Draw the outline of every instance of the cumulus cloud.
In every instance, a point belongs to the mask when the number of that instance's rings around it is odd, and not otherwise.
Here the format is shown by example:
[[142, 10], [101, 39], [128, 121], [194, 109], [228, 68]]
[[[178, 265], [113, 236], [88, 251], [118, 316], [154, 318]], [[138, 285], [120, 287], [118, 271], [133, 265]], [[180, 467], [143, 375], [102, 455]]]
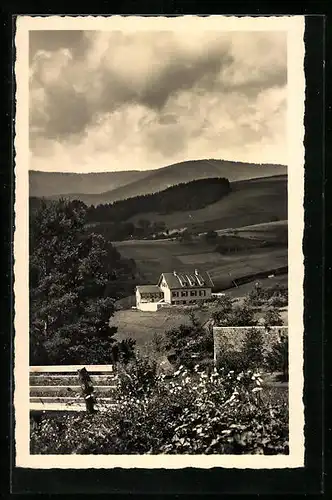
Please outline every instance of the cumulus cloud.
[[69, 171], [141, 169], [154, 168], [180, 160], [209, 157], [258, 162], [285, 162], [285, 121], [287, 70], [286, 33], [280, 32], [200, 32], [188, 37], [176, 32], [141, 32], [132, 34], [119, 32], [100, 32], [90, 31], [71, 35], [58, 32], [49, 37], [30, 34], [30, 132], [31, 168], [45, 170], [65, 170]]

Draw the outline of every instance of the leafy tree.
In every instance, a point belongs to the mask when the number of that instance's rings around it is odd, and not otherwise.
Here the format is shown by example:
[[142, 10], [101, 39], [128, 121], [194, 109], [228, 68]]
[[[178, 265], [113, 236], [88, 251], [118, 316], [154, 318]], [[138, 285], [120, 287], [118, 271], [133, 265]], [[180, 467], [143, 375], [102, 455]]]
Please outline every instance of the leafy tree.
[[191, 242], [192, 240], [192, 233], [187, 229], [185, 230], [179, 234], [179, 240], [182, 242]]
[[209, 230], [206, 234], [205, 237], [208, 242], [215, 242], [217, 240], [218, 234], [217, 232], [213, 230]]
[[146, 231], [149, 228], [151, 223], [150, 222], [148, 219], [140, 219], [138, 222], [139, 226], [144, 230]]
[[218, 309], [212, 313], [212, 317], [216, 324], [222, 324], [232, 312], [232, 304], [233, 304], [232, 300], [229, 296], [225, 295], [225, 296], [219, 299], [218, 300]]
[[117, 251], [100, 235], [85, 232], [85, 223], [86, 207], [82, 202], [61, 200], [48, 204], [43, 202], [31, 218], [30, 225], [30, 364], [93, 363], [113, 363], [118, 359], [123, 346], [126, 360], [133, 350], [132, 346], [117, 342], [114, 337], [117, 330], [109, 325], [110, 318], [113, 314], [113, 299], [105, 294], [105, 290], [108, 283], [114, 276], [120, 257]]
[[278, 342], [273, 345], [273, 349], [268, 353], [266, 361], [267, 368], [271, 371], [282, 371], [282, 377], [284, 381], [288, 381], [288, 368], [289, 364], [288, 357], [289, 353], [288, 342], [288, 335], [283, 333], [280, 337]]
[[243, 342], [242, 352], [243, 358], [247, 358], [247, 365], [248, 369], [256, 370], [261, 369], [264, 361], [264, 354], [263, 350], [264, 344], [263, 334], [261, 330], [255, 328], [251, 328], [246, 330]]
[[242, 305], [236, 305], [230, 307], [228, 303], [226, 307], [220, 311], [216, 311], [213, 316], [217, 326], [232, 326], [236, 327], [245, 326], [253, 326], [257, 325], [257, 321], [255, 317], [253, 309], [245, 303]]
[[282, 318], [278, 309], [272, 309], [270, 308], [265, 312], [264, 317], [264, 322], [266, 326], [282, 326], [283, 322]]
[[175, 365], [178, 366], [182, 365], [190, 369], [194, 368], [194, 366], [203, 362], [213, 357], [213, 332], [203, 327], [193, 312], [190, 312], [190, 324], [183, 324], [166, 332], [165, 337], [165, 348]]

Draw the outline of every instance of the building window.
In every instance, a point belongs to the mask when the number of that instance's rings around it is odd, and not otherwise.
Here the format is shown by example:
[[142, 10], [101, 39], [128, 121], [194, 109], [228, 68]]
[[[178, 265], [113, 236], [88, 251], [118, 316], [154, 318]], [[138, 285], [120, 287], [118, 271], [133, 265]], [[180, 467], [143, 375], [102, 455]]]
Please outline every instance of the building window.
[[173, 298], [174, 297], [178, 297], [178, 292], [174, 291], [172, 293]]
[[181, 294], [182, 297], [187, 297], [188, 296], [188, 292], [186, 291], [182, 291]]
[[190, 293], [191, 296], [195, 296], [196, 298], [197, 294], [197, 291], [196, 290], [192, 290]]

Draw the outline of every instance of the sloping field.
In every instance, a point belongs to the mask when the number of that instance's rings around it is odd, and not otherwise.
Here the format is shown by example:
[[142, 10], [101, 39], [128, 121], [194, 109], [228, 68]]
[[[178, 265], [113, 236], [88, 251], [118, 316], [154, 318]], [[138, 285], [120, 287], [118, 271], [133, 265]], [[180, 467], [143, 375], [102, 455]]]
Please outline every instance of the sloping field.
[[224, 235], [228, 236], [236, 235], [242, 238], [272, 240], [287, 237], [288, 229], [288, 220], [279, 220], [281, 221], [276, 221], [265, 223], [251, 225], [238, 228], [230, 228], [216, 231], [220, 235]]
[[254, 249], [249, 252], [241, 252], [224, 255], [214, 252], [214, 246], [200, 240], [185, 244], [178, 241], [161, 240], [155, 241], [142, 240], [116, 243], [116, 247], [123, 256], [135, 260], [140, 277], [141, 283], [156, 283], [161, 273], [176, 270], [190, 271], [197, 267], [202, 270], [209, 271], [216, 287], [228, 286], [231, 280], [251, 274], [284, 266], [288, 264], [288, 255], [287, 248]]
[[[168, 229], [183, 227], [187, 227], [199, 232], [205, 232], [210, 229], [217, 229], [236, 228], [254, 224], [267, 223], [272, 221], [287, 220], [287, 176], [276, 176], [262, 179], [253, 179], [244, 181], [240, 181], [231, 183], [232, 188], [232, 192], [224, 198], [219, 201], [199, 210], [175, 212], [170, 214], [144, 213], [144, 219], [148, 219], [152, 222], [164, 221]], [[132, 222], [137, 223], [143, 216], [139, 213], [130, 219]]]
[[[114, 316], [110, 321], [110, 325], [119, 327], [116, 336], [119, 339], [124, 339], [130, 337], [136, 340], [138, 347], [142, 347], [152, 340], [155, 334], [164, 334], [165, 331], [178, 327], [182, 324], [189, 324], [190, 320], [189, 313], [190, 308], [173, 306], [172, 308], [165, 308], [161, 309], [156, 312], [148, 312], [136, 310], [126, 310], [116, 311]], [[201, 308], [200, 310], [196, 310], [196, 314], [200, 321], [203, 323], [209, 319], [211, 313], [208, 308]]]
[[263, 288], [267, 288], [278, 285], [284, 286], [288, 286], [288, 274], [283, 274], [285, 275], [275, 276], [272, 278], [259, 279], [254, 282], [242, 284], [227, 291], [227, 295], [235, 299], [243, 296], [247, 294], [254, 289], [255, 282], [258, 281]]

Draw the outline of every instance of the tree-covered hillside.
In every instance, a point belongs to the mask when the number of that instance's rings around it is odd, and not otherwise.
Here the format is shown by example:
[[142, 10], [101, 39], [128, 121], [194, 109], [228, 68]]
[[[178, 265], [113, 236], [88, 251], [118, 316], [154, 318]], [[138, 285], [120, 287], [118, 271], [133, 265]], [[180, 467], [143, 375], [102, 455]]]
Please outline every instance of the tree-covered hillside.
[[121, 222], [127, 220], [138, 213], [145, 214], [143, 213], [154, 212], [162, 214], [169, 214], [176, 211], [198, 210], [221, 199], [231, 191], [231, 187], [227, 178], [210, 178], [208, 179], [201, 179], [187, 183], [182, 183], [152, 194], [138, 196], [124, 200], [117, 201], [112, 204], [99, 205], [96, 207], [92, 206], [88, 208], [87, 217], [89, 222]]

